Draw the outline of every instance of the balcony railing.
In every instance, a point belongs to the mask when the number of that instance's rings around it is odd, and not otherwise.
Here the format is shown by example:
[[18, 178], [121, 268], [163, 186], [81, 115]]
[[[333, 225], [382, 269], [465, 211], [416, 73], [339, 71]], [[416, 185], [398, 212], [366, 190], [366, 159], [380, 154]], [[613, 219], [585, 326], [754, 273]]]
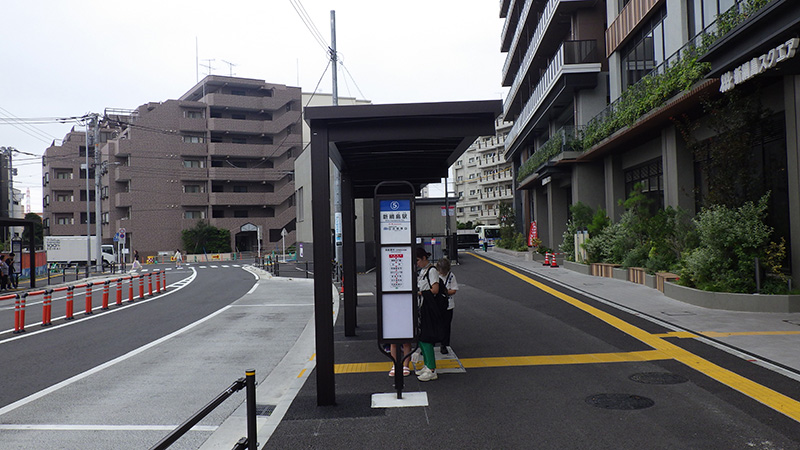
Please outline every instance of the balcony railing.
[[[517, 22], [513, 37], [509, 49], [502, 74], [503, 74], [504, 79], [517, 51], [516, 50], [522, 35], [522, 30], [527, 20], [533, 1], [531, 0], [526, 0], [521, 13]], [[505, 41], [505, 33], [503, 34], [501, 42]], [[506, 31], [505, 26], [507, 26], [509, 21], [507, 20], [504, 26], [504, 31]], [[535, 41], [532, 40], [529, 47], [533, 46]], [[538, 29], [538, 23], [537, 25], [537, 31]]]
[[581, 151], [580, 142], [581, 131], [580, 127], [566, 126], [558, 130], [521, 165], [517, 177], [517, 181], [520, 182], [536, 171], [541, 166], [565, 151]]
[[[512, 92], [517, 84], [517, 80], [521, 74], [527, 71], [534, 54], [538, 51], [539, 45], [546, 30], [550, 23], [561, 0], [549, 0], [543, 10], [533, 35], [530, 40], [528, 48], [512, 85]], [[514, 55], [515, 44], [513, 41], [508, 54], [502, 72], [503, 79], [505, 79]], [[526, 11], [529, 11], [531, 2], [528, 2]], [[522, 22], [521, 18], [518, 23]], [[519, 33], [517, 33], [516, 39]]]
[[[588, 40], [586, 41], [565, 41], [558, 49], [552, 61], [548, 66], [525, 106], [517, 118], [506, 139], [506, 150], [511, 147], [521, 131], [528, 123], [533, 115], [541, 105], [544, 99], [561, 76], [567, 72], [600, 72], [600, 67], [596, 40]], [[569, 70], [564, 66], [573, 65], [582, 65], [592, 63], [591, 67], [582, 67], [577, 70]], [[514, 95], [509, 94], [504, 110], [507, 114]]]

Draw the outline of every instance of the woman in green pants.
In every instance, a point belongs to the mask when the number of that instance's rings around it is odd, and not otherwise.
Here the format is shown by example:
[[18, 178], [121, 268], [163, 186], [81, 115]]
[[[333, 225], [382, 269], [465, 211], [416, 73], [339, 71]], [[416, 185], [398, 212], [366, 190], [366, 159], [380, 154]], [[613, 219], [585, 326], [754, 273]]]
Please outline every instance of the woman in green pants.
[[439, 292], [439, 275], [437, 270], [429, 261], [430, 254], [422, 247], [416, 247], [416, 263], [420, 271], [418, 282], [418, 294], [421, 301], [419, 313], [420, 317], [419, 345], [422, 351], [425, 366], [418, 374], [418, 380], [423, 381], [437, 380], [434, 344], [441, 340], [442, 320], [432, 297]]

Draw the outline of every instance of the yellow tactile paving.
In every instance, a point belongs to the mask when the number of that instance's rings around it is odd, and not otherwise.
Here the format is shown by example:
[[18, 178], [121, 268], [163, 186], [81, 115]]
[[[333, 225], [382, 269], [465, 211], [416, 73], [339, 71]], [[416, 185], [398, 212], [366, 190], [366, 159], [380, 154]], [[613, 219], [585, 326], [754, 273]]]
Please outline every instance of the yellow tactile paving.
[[702, 335], [708, 337], [720, 337], [743, 336], [766, 336], [789, 335], [800, 335], [800, 331], [760, 331], [738, 332], [713, 332], [709, 331], [707, 332], [701, 332]]
[[[459, 361], [464, 368], [508, 367], [517, 366], [532, 366], [609, 363], [622, 362], [663, 360], [672, 358], [662, 352], [654, 350], [636, 352], [584, 354], [568, 355], [550, 355], [506, 357], [468, 358], [457, 360], [451, 359], [437, 360], [437, 368], [460, 368]], [[335, 374], [380, 372], [387, 371], [391, 368], [391, 362], [379, 362], [340, 364], [335, 365]]]
[[612, 326], [647, 344], [680, 362], [750, 397], [800, 423], [800, 402], [719, 366], [673, 344], [660, 337], [647, 332], [612, 315], [547, 286], [511, 269], [475, 254], [471, 255], [489, 264], [493, 265], [559, 299], [602, 320]]

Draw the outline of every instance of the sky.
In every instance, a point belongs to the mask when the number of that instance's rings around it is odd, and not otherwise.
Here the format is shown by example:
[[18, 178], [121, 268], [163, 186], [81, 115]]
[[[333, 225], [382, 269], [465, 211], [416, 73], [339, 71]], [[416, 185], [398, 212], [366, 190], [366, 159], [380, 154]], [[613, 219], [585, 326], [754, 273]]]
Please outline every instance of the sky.
[[[336, 11], [336, 40], [339, 57], [339, 95], [367, 99], [375, 104], [503, 99], [506, 92], [499, 83], [505, 56], [500, 50], [500, 35], [503, 25], [497, 0], [439, 0], [392, 2], [377, 0], [230, 0], [226, 2], [171, 0], [139, 0], [132, 2], [95, 1], [29, 0], [3, 4], [3, 25], [0, 29], [0, 146], [17, 148], [12, 164], [19, 170], [13, 185], [24, 193], [30, 187], [32, 211], [42, 212], [41, 156], [54, 140], [58, 142], [77, 123], [60, 123], [54, 118], [73, 117], [110, 108], [133, 109], [144, 103], [179, 98], [204, 76], [210, 73], [260, 79], [272, 83], [301, 87], [303, 92], [331, 92], [332, 81], [326, 49], [331, 39], [331, 9]], [[297, 10], [304, 11], [319, 39], [302, 21]]]

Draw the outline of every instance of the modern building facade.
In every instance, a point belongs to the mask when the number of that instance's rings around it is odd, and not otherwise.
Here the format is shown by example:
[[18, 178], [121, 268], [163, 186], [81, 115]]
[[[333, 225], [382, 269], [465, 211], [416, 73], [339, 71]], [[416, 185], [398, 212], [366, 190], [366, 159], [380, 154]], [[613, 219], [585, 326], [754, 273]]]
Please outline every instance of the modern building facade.
[[[575, 135], [576, 130], [607, 105], [608, 66], [603, 54], [604, 43], [605, 5], [604, 1], [586, 0], [571, 1], [555, 0], [503, 0], [501, 4], [501, 16], [505, 21], [501, 37], [501, 50], [508, 54], [502, 72], [502, 84], [510, 89], [504, 104], [504, 119], [514, 123], [505, 140], [505, 159], [514, 163], [514, 174], [518, 174], [523, 163], [544, 153], [551, 147], [561, 147], [560, 143]], [[581, 168], [573, 173], [549, 166], [532, 178], [523, 173], [525, 181], [519, 184], [514, 204], [519, 228], [531, 220], [538, 220], [540, 235], [548, 246], [560, 238], [566, 226], [569, 205], [573, 197], [581, 193], [573, 191], [573, 178], [586, 178]]]
[[[731, 91], [750, 105], [757, 105], [762, 114], [749, 141], [747, 175], [738, 184], [756, 183], [761, 190], [772, 192], [767, 220], [775, 230], [774, 240], [785, 238], [791, 253], [791, 273], [800, 277], [800, 243], [790, 237], [800, 232], [800, 170], [798, 166], [798, 65], [793, 48], [800, 33], [800, 9], [796, 2], [777, 0], [689, 0], [525, 1], [503, 0], [500, 14], [507, 19], [502, 44], [515, 77], [527, 77], [529, 89], [517, 89], [515, 80], [506, 103], [506, 119], [516, 119], [506, 143], [507, 155], [518, 171], [516, 203], [521, 229], [536, 219], [544, 246], [558, 247], [569, 218], [569, 206], [580, 201], [594, 209], [601, 207], [616, 221], [625, 209], [619, 203], [638, 185], [657, 208], [672, 207], [695, 213], [708, 201], [714, 158], [701, 151], [732, 132], [708, 105]], [[588, 70], [569, 67], [562, 53], [566, 40], [603, 25], [604, 30], [596, 39], [600, 69], [596, 85], [585, 83], [561, 104], [554, 93], [563, 92], [575, 70]], [[525, 76], [523, 71], [541, 50], [550, 64]], [[517, 48], [531, 36], [526, 48], [535, 49], [517, 62]], [[548, 38], [549, 31], [561, 19], [561, 28], [552, 32], [562, 40]], [[503, 71], [504, 84], [511, 80], [507, 68]], [[723, 154], [717, 160], [732, 158]]]
[[[311, 137], [309, 125], [303, 119], [302, 124], [304, 147], [295, 162], [295, 172], [296, 176], [295, 189], [295, 201], [297, 209], [297, 258], [301, 261], [308, 261], [313, 259], [313, 221], [311, 215], [312, 208], [311, 201], [311, 170], [309, 145]], [[356, 199], [355, 204], [356, 216], [356, 246], [357, 270], [362, 271], [374, 267], [374, 238], [372, 204], [371, 200]], [[332, 94], [318, 93], [302, 93], [302, 99], [303, 107], [312, 106], [330, 106], [334, 103]], [[372, 103], [368, 100], [362, 100], [352, 97], [340, 97], [338, 99], [338, 104], [343, 107], [354, 105], [367, 105]], [[329, 177], [331, 185], [331, 192], [335, 192], [334, 185], [336, 179], [335, 166], [331, 163]], [[335, 212], [332, 208], [331, 224], [335, 224]], [[335, 230], [331, 230], [331, 236], [333, 240]]]
[[495, 123], [496, 135], [480, 137], [472, 144], [451, 168], [453, 174], [455, 195], [458, 199], [456, 210], [456, 218], [459, 223], [466, 223], [490, 225], [499, 225], [499, 204], [504, 203], [512, 204], [514, 197], [514, 174], [512, 163], [505, 159], [505, 139], [513, 124], [498, 117]]
[[[101, 197], [103, 243], [109, 243], [118, 230], [125, 229], [127, 246], [143, 255], [151, 255], [180, 248], [189, 253], [202, 253], [204, 249], [182, 249], [181, 231], [193, 227], [201, 220], [231, 232], [231, 247], [236, 251], [257, 251], [260, 228], [262, 250], [269, 251], [278, 246], [284, 236], [287, 246], [295, 243], [294, 160], [302, 148], [300, 89], [254, 79], [208, 76], [178, 99], [148, 103], [130, 111], [107, 111], [102, 123], [99, 141], [100, 163], [97, 167], [103, 171]], [[46, 235], [86, 235], [86, 217], [94, 222], [94, 182], [87, 195], [85, 185], [85, 169], [81, 169], [86, 149], [84, 133], [73, 131], [67, 135], [61, 145], [48, 147], [43, 161], [44, 185], [44, 225]], [[86, 215], [86, 194], [90, 201], [90, 213]], [[90, 167], [88, 175], [93, 182], [95, 167]]]

